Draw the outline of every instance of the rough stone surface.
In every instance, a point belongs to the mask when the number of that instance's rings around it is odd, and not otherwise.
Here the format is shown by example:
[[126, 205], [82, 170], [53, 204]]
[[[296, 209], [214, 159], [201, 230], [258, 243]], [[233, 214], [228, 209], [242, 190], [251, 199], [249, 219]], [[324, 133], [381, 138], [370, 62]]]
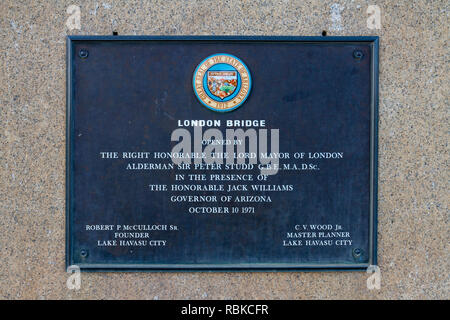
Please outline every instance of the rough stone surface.
[[[448, 110], [449, 68], [448, 59], [449, 1], [324, 1], [320, 0], [296, 1], [113, 1], [24, 1], [2, 0], [0, 7], [0, 298], [7, 299], [113, 299], [161, 299], [184, 298], [191, 299], [272, 298], [277, 299], [334, 298], [393, 299], [426, 299], [449, 298], [449, 257], [448, 192], [449, 188], [448, 135], [449, 114]], [[64, 267], [65, 243], [65, 39], [67, 34], [110, 35], [114, 30], [123, 35], [321, 35], [324, 29], [331, 35], [380, 35], [379, 204], [379, 263], [382, 279], [380, 290], [368, 290], [365, 283], [369, 275], [363, 272], [351, 273], [265, 273], [83, 273], [80, 291], [68, 290], [66, 286], [67, 274]], [[73, 3], [81, 8], [81, 30], [69, 30], [66, 25], [67, 7]], [[381, 30], [372, 30], [367, 27], [367, 6], [376, 3], [381, 9]]]

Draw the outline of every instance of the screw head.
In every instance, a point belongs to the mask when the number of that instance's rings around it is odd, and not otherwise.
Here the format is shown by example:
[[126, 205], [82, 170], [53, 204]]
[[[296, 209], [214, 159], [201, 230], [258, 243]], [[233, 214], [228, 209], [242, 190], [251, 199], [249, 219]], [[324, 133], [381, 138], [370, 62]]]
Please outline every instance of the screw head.
[[83, 48], [84, 49], [80, 49], [79, 53], [79, 57], [83, 59], [86, 59], [87, 58], [89, 54], [88, 50]]
[[88, 255], [88, 251], [85, 249], [81, 249], [80, 251], [80, 255], [82, 258], [86, 258]]
[[366, 253], [363, 249], [359, 248], [354, 248], [352, 251], [352, 255], [354, 260], [359, 263], [366, 262], [367, 262], [368, 258]]
[[363, 52], [360, 50], [355, 50], [353, 53], [353, 57], [358, 60], [361, 60], [364, 56]]

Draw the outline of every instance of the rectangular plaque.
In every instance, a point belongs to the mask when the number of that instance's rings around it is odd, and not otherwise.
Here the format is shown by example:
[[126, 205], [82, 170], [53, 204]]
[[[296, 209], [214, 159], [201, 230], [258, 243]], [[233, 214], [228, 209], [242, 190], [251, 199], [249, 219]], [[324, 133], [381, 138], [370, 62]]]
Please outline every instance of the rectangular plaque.
[[77, 265], [83, 270], [346, 270], [363, 270], [376, 263], [378, 48], [378, 37], [207, 37], [69, 36], [67, 42], [67, 266]]

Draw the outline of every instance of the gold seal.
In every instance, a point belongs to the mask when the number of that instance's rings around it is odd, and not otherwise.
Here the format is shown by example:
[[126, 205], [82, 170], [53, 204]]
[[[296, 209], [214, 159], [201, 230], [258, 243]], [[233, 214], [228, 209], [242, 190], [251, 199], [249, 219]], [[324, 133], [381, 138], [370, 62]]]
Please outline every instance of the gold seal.
[[[243, 62], [238, 58], [228, 54], [216, 54], [207, 58], [200, 63], [194, 72], [193, 83], [194, 92], [201, 103], [205, 106], [215, 111], [225, 112], [233, 110], [237, 108], [245, 101], [249, 94], [251, 86], [251, 78], [249, 70]], [[226, 79], [226, 83], [220, 82], [221, 90], [216, 89], [216, 83], [214, 83], [214, 91], [212, 91], [212, 82], [216, 79], [222, 77]], [[217, 65], [226, 66], [226, 70], [222, 71], [216, 71], [213, 67]], [[235, 73], [236, 80], [232, 78]]]

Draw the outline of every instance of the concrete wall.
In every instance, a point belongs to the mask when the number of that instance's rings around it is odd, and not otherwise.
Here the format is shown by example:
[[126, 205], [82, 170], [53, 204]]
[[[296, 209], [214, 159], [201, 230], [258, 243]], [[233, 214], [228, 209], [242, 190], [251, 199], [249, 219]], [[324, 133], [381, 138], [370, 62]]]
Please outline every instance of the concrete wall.
[[[28, 298], [33, 299], [127, 298], [150, 299], [185, 298], [189, 299], [272, 298], [304, 299], [312, 298], [417, 299], [449, 298], [448, 151], [448, 111], [449, 67], [448, 63], [449, 1], [335, 1], [154, 1], [24, 1], [2, 0], [0, 7], [0, 299]], [[82, 273], [81, 290], [67, 290], [66, 283], [68, 275], [65, 271], [65, 39], [67, 34], [110, 35], [114, 29], [121, 35], [320, 35], [324, 29], [331, 35], [380, 35], [379, 208], [379, 262], [382, 280], [380, 290], [368, 290], [366, 286], [367, 273], [264, 273]], [[381, 29], [368, 29], [366, 8], [373, 3], [381, 8]], [[70, 30], [66, 24], [69, 15], [66, 11], [70, 4], [78, 5], [81, 11], [80, 30]]]

